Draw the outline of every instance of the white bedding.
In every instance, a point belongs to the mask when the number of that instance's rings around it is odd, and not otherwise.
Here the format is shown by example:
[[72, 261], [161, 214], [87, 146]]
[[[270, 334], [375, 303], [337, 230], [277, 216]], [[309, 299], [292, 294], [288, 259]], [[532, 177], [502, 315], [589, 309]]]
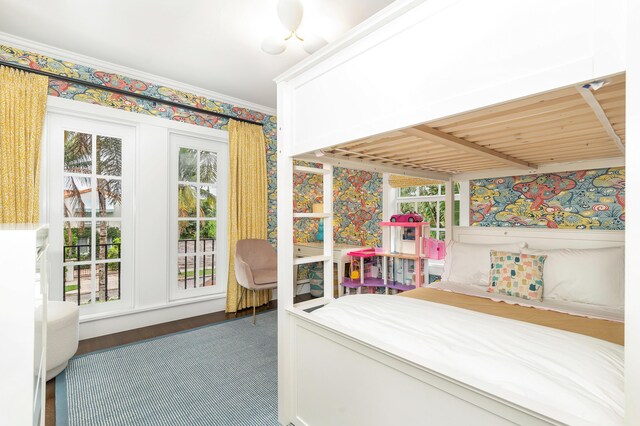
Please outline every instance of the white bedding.
[[586, 336], [416, 299], [368, 294], [343, 297], [311, 313], [328, 325], [420, 364], [432, 370], [564, 423], [575, 425], [620, 425], [624, 423], [623, 346]]
[[618, 308], [552, 299], [544, 299], [541, 301], [523, 299], [518, 297], [505, 295], [496, 293], [487, 293], [487, 285], [477, 285], [463, 284], [447, 281], [430, 283], [428, 287], [469, 295], [486, 298], [496, 301], [502, 301], [510, 304], [514, 304], [546, 310], [551, 310], [564, 313], [592, 318], [597, 318], [610, 320], [620, 322], [624, 321], [624, 312], [623, 308]]

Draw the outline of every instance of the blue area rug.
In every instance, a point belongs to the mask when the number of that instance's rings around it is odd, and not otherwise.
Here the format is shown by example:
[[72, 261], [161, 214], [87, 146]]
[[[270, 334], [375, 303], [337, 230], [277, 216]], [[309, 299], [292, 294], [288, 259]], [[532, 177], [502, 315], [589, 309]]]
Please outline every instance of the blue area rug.
[[275, 310], [258, 315], [256, 326], [252, 325], [252, 317], [246, 317], [71, 358], [68, 368], [56, 378], [56, 426], [86, 426], [103, 425], [116, 426], [159, 425], [186, 426], [277, 425], [277, 315]]

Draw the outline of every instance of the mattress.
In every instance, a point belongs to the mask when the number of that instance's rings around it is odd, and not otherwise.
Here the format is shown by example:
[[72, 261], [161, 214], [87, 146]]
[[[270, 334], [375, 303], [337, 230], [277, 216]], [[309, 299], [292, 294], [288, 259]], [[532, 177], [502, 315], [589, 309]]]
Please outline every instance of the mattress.
[[624, 421], [624, 407], [623, 346], [604, 340], [586, 335], [410, 297], [402, 297], [368, 294], [343, 297], [311, 313], [325, 324], [337, 330], [354, 336], [367, 343], [421, 365], [426, 368], [533, 411], [570, 425], [622, 425]]
[[402, 293], [398, 296], [409, 297], [444, 304], [483, 313], [567, 331], [597, 338], [621, 345], [624, 345], [624, 324], [620, 322], [579, 316], [548, 310], [543, 310], [525, 306], [497, 302], [488, 298], [460, 294], [448, 291], [443, 291], [433, 288], [420, 288]]
[[566, 301], [562, 300], [544, 299], [542, 301], [532, 300], [527, 300], [519, 297], [496, 293], [487, 293], [487, 284], [462, 284], [450, 281], [440, 281], [429, 284], [429, 287], [474, 296], [480, 297], [502, 302], [545, 310], [551, 310], [584, 317], [605, 319], [620, 322], [624, 321], [624, 309], [620, 308], [598, 305]]

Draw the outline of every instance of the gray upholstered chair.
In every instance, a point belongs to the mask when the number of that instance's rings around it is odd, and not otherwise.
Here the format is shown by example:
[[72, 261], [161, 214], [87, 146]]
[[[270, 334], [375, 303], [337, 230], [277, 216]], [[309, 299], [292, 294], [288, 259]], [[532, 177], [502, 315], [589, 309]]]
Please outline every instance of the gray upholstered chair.
[[[234, 264], [237, 282], [243, 287], [252, 291], [253, 299], [253, 322], [255, 325], [256, 317], [256, 302], [255, 291], [262, 290], [272, 289], [277, 287], [277, 253], [268, 241], [259, 239], [247, 239], [237, 241]], [[242, 297], [241, 293], [237, 307], [239, 307]]]

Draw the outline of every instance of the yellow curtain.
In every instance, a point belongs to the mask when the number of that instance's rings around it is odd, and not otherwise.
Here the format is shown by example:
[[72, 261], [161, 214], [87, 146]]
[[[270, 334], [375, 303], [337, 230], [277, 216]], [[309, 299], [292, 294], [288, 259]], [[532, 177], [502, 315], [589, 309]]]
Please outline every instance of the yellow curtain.
[[39, 186], [41, 138], [48, 91], [48, 78], [0, 66], [0, 223], [37, 223], [39, 219]]
[[[236, 280], [234, 269], [234, 259], [237, 241], [250, 238], [267, 239], [267, 182], [266, 159], [266, 142], [261, 126], [230, 120], [229, 127], [229, 151], [230, 155], [229, 180], [229, 192], [228, 196], [229, 204], [229, 276], [228, 280], [226, 312], [236, 312], [238, 300], [244, 291], [239, 309], [253, 306], [252, 298], [243, 287], [239, 286]], [[256, 307], [270, 302], [271, 297], [271, 290], [264, 290], [256, 293]]]

